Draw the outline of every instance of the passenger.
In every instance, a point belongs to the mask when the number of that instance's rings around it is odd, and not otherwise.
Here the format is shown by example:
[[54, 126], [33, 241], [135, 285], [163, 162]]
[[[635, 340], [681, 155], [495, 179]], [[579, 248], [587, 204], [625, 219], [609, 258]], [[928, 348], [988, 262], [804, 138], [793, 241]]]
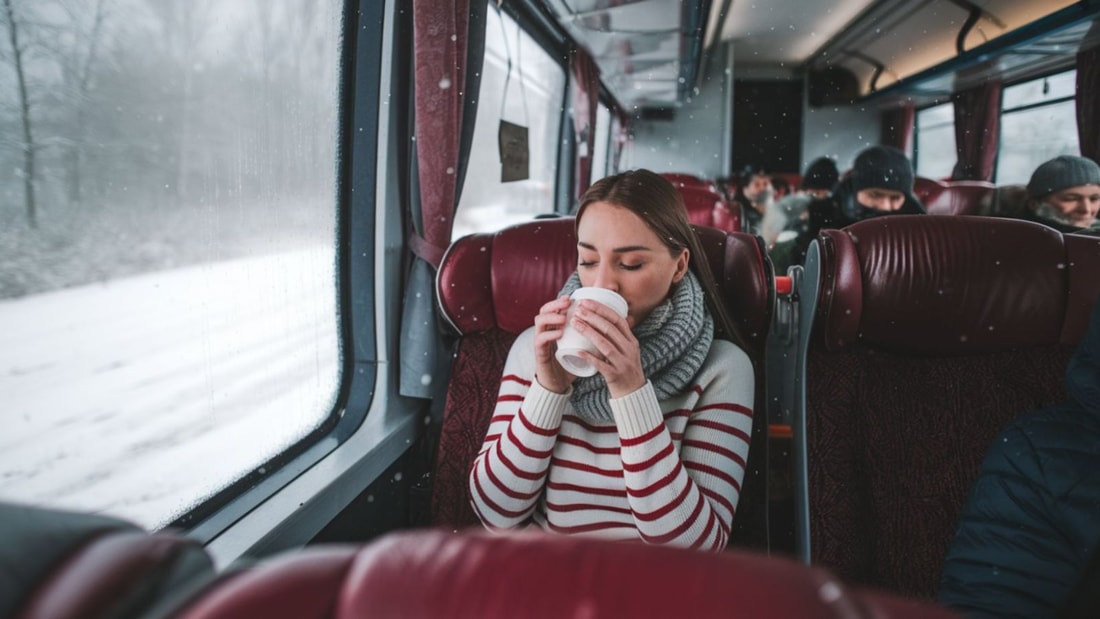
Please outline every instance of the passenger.
[[775, 202], [775, 194], [771, 177], [761, 169], [750, 165], [745, 167], [739, 176], [738, 188], [734, 199], [740, 204], [742, 216], [742, 231], [753, 234], [760, 234], [764, 215]]
[[791, 187], [789, 181], [785, 178], [781, 176], [771, 176], [771, 182], [773, 189], [773, 201], [778, 201], [789, 195], [790, 195]]
[[1047, 161], [1036, 168], [1027, 186], [1027, 198], [1023, 217], [1047, 225], [1066, 233], [1082, 233], [1100, 236], [1100, 221], [1096, 218], [1100, 207], [1100, 167], [1093, 160], [1083, 157], [1064, 155]]
[[1093, 558], [1100, 549], [1100, 339], [1100, 298], [1094, 306], [1088, 330], [1068, 366], [1065, 381], [1068, 401], [1018, 418], [1001, 432], [986, 454], [980, 474], [961, 515], [960, 524], [947, 556], [938, 597], [941, 603], [974, 617], [1016, 617], [1033, 619], [1056, 616], [1088, 569], [1096, 570]]
[[799, 191], [779, 200], [766, 212], [761, 228], [761, 235], [769, 248], [775, 245], [782, 233], [787, 232], [790, 237], [796, 237], [806, 227], [807, 207], [815, 199], [829, 198], [839, 178], [839, 173], [835, 161], [828, 157], [819, 157], [810, 163], [802, 176]]
[[[486, 528], [501, 529], [534, 524], [550, 532], [591, 535], [720, 551], [725, 547], [738, 502], [752, 425], [754, 393], [754, 369], [719, 298], [713, 278], [678, 191], [666, 180], [648, 170], [634, 170], [594, 182], [581, 199], [576, 217], [579, 263], [556, 299], [542, 306], [533, 326], [518, 336], [507, 357], [496, 408], [484, 442], [469, 476], [471, 504]], [[594, 376], [580, 379], [566, 371], [554, 357], [571, 302], [568, 295], [580, 286], [611, 289], [626, 299], [629, 308], [626, 319], [592, 300], [580, 301], [571, 325], [597, 344], [600, 355], [580, 354], [599, 370]]]
[[840, 228], [868, 218], [896, 214], [925, 214], [924, 206], [913, 194], [914, 175], [911, 163], [904, 153], [892, 147], [879, 145], [866, 148], [857, 155], [849, 175], [837, 184], [831, 196], [815, 200], [808, 205], [808, 224], [798, 237], [775, 246], [770, 254], [777, 273], [785, 272], [788, 266], [802, 263], [810, 243], [823, 229]]

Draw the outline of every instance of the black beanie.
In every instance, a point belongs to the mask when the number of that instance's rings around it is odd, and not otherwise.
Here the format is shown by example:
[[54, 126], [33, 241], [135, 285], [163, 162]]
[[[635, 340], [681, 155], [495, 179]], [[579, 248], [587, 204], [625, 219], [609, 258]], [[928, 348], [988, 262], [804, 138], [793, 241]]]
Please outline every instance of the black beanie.
[[872, 188], [884, 189], [902, 192], [908, 196], [912, 194], [914, 175], [911, 164], [905, 154], [896, 148], [881, 145], [869, 147], [858, 154], [854, 162], [851, 174], [852, 187], [854, 191]]
[[1036, 168], [1027, 186], [1027, 192], [1031, 198], [1041, 198], [1049, 194], [1069, 188], [1083, 185], [1100, 184], [1100, 167], [1092, 160], [1084, 157], [1065, 155], [1047, 161]]
[[801, 180], [801, 189], [819, 189], [832, 190], [838, 181], [839, 175], [838, 169], [835, 161], [828, 157], [819, 157], [811, 162], [806, 169]]

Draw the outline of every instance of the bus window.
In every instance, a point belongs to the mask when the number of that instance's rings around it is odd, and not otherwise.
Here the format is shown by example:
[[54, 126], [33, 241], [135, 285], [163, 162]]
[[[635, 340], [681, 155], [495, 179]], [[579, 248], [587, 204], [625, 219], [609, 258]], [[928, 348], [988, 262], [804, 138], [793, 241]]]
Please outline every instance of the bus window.
[[1080, 155], [1076, 115], [1076, 69], [1061, 73], [1005, 87], [1002, 98], [1001, 132], [996, 174], [998, 184], [1026, 184], [1035, 168], [1046, 161], [1060, 155]]
[[610, 142], [611, 114], [607, 106], [600, 104], [597, 109], [597, 117], [595, 130], [594, 151], [592, 161], [592, 180], [597, 180], [609, 174], [609, 156], [612, 147]]
[[264, 473], [264, 464], [314, 430], [333, 412], [340, 372], [335, 271], [336, 154], [341, 1], [296, 0], [278, 3], [153, 0], [84, 3], [39, 0], [6, 4], [0, 23], [0, 110], [0, 169], [0, 207], [0, 424], [0, 500], [115, 514], [154, 529], [169, 523], [250, 472]]
[[915, 172], [925, 178], [941, 179], [950, 177], [957, 157], [955, 147], [954, 111], [952, 103], [945, 103], [919, 110], [916, 115], [916, 143]]
[[[563, 65], [553, 58], [510, 17], [497, 9], [495, 3], [490, 3], [486, 24], [485, 53], [472, 147], [462, 192], [456, 212], [452, 237], [456, 239], [473, 232], [491, 231], [554, 210], [554, 187], [562, 111], [567, 77]], [[498, 131], [502, 120], [526, 127], [529, 150], [529, 177], [525, 180], [502, 182], [498, 142]]]

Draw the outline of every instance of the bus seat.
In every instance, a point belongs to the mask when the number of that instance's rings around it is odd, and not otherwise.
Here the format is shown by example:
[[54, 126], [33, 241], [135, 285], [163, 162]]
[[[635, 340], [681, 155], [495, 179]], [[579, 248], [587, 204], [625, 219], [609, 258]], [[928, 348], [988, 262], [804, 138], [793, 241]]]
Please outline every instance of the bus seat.
[[547, 534], [535, 531], [450, 533], [427, 529], [386, 534], [362, 547], [344, 546], [314, 547], [268, 559], [223, 581], [182, 610], [174, 619], [234, 619], [241, 617], [313, 619], [342, 619], [356, 617], [477, 617], [486, 619], [520, 617], [727, 617], [732, 613], [764, 619], [784, 617], [827, 618], [913, 618], [946, 619], [957, 616], [944, 608], [848, 587], [824, 570], [744, 551], [713, 554], [670, 547], [622, 543]]
[[690, 186], [682, 186], [678, 189], [684, 201], [691, 223], [698, 226], [713, 227], [731, 232], [740, 230], [740, 220], [739, 211], [733, 212], [724, 196], [716, 190]]
[[[431, 523], [456, 529], [480, 525], [468, 502], [467, 483], [470, 466], [483, 440], [495, 404], [504, 362], [514, 338], [532, 324], [540, 306], [555, 295], [576, 266], [576, 241], [573, 217], [522, 223], [494, 233], [471, 234], [453, 243], [444, 257], [437, 276], [437, 290], [441, 312], [457, 335], [432, 479]], [[774, 280], [762, 243], [755, 236], [703, 227], [696, 228], [727, 304], [746, 339], [756, 370], [756, 410], [765, 411], [763, 352], [774, 303]], [[756, 416], [747, 472], [730, 543], [761, 546], [766, 543], [765, 414]]]
[[123, 618], [145, 616], [162, 603], [186, 593], [213, 576], [213, 563], [197, 541], [169, 533], [150, 534], [126, 521], [103, 516], [0, 503], [0, 573], [0, 616], [18, 619], [59, 619], [97, 617]]
[[914, 176], [913, 194], [923, 204], [927, 205], [929, 201], [933, 199], [945, 190], [948, 184], [945, 181], [919, 176]]
[[806, 320], [813, 320], [812, 332], [802, 342], [806, 361], [798, 380], [803, 386], [803, 411], [796, 413], [796, 434], [805, 436], [801, 515], [805, 533], [800, 544], [803, 557], [835, 571], [843, 580], [925, 599], [934, 596], [946, 551], [987, 447], [997, 432], [1014, 417], [1064, 398], [1063, 381], [1066, 363], [1083, 334], [1100, 287], [1100, 238], [1061, 234], [1047, 227], [1024, 221], [967, 216], [949, 217], [897, 216], [859, 222], [840, 230], [824, 230], [811, 246], [801, 292]]
[[960, 181], [940, 182], [925, 187], [923, 197], [919, 196], [929, 214], [940, 215], [982, 215], [996, 188], [994, 184], [984, 181], [958, 180]]
[[689, 187], [706, 189], [718, 192], [718, 184], [713, 180], [701, 177], [694, 174], [679, 172], [665, 172], [658, 174], [678, 188]]

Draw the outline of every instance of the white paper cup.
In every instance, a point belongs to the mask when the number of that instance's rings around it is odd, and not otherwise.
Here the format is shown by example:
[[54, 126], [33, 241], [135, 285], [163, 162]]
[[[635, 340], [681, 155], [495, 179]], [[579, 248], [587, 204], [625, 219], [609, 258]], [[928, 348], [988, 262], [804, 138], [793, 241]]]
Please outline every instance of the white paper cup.
[[594, 287], [581, 287], [571, 294], [572, 303], [568, 311], [562, 337], [558, 341], [555, 356], [561, 366], [568, 372], [579, 377], [587, 377], [595, 374], [597, 369], [579, 355], [580, 350], [598, 354], [595, 345], [571, 326], [572, 318], [578, 303], [584, 299], [593, 299], [611, 308], [621, 317], [626, 317], [628, 309], [627, 301], [620, 295], [609, 289]]

